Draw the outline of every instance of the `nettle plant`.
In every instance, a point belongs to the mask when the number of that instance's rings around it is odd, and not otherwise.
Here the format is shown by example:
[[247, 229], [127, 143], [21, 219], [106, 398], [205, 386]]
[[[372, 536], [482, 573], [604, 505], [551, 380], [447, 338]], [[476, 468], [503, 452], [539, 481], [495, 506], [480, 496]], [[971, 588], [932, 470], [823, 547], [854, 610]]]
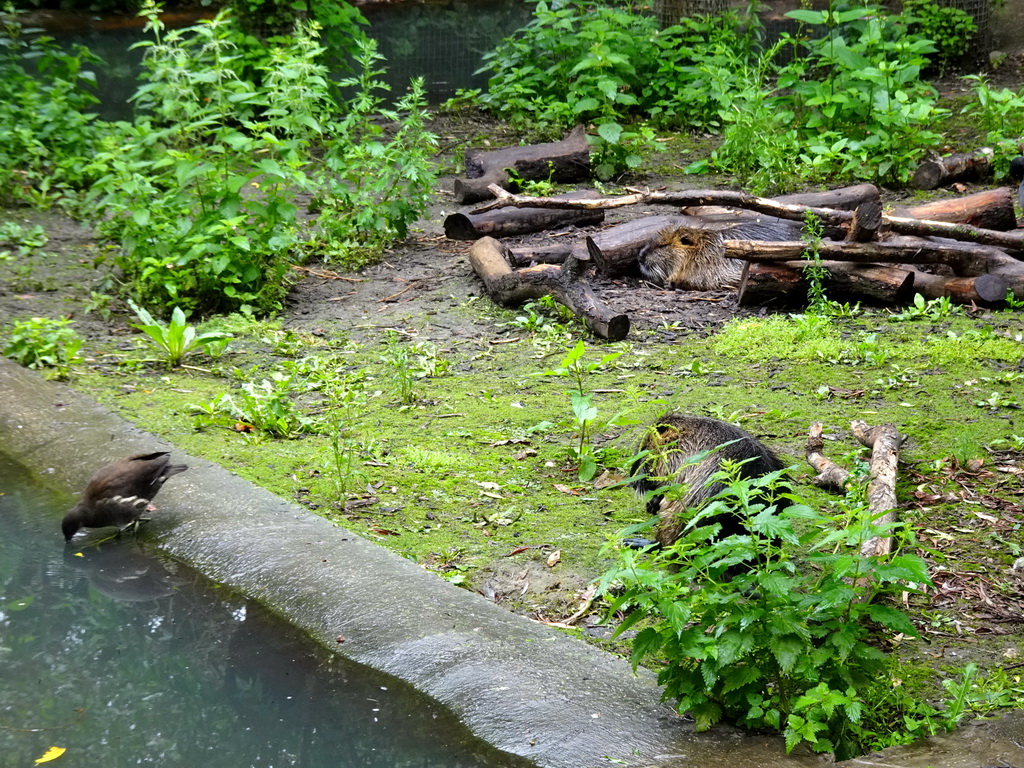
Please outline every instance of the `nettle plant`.
[[487, 93], [480, 97], [481, 105], [509, 120], [513, 125], [536, 134], [557, 134], [578, 123], [594, 123], [598, 135], [589, 137], [593, 145], [595, 175], [604, 180], [640, 164], [644, 152], [652, 146], [654, 132], [629, 117], [642, 111], [638, 100], [653, 62], [648, 41], [657, 34], [657, 21], [651, 16], [586, 0], [550, 4], [540, 0], [536, 4], [532, 21], [485, 56], [484, 70], [492, 71]]
[[[692, 714], [700, 731], [724, 719], [745, 727], [783, 732], [788, 750], [805, 741], [813, 750], [847, 758], [865, 752], [886, 729], [873, 719], [873, 698], [893, 690], [878, 681], [887, 679], [890, 663], [883, 649], [885, 633], [918, 634], [897, 603], [900, 593], [930, 583], [926, 564], [913, 551], [912, 531], [898, 524], [877, 525], [863, 501], [851, 498], [832, 516], [816, 512], [791, 494], [784, 494], [790, 505], [779, 509], [779, 472], [755, 479], [739, 479], [737, 467], [726, 467], [715, 477], [727, 487], [689, 520], [678, 542], [661, 550], [645, 551], [617, 548], [619, 563], [600, 578], [600, 592], [611, 596], [609, 616], [625, 614], [615, 633], [639, 627], [630, 657], [634, 666], [652, 658], [666, 662], [658, 671], [664, 699], [675, 699], [678, 712]], [[876, 534], [895, 537], [894, 555], [887, 559], [860, 555], [860, 545]], [[742, 522], [743, 534], [719, 538], [721, 526], [714, 517], [733, 514]], [[654, 523], [650, 520], [619, 535], [632, 535]], [[671, 493], [671, 485], [656, 492]]]
[[[578, 466], [578, 476], [581, 481], [589, 481], [596, 475], [601, 457], [593, 443], [593, 436], [596, 431], [606, 426], [625, 426], [636, 424], [637, 420], [628, 417], [629, 408], [619, 411], [610, 417], [600, 418], [598, 406], [594, 402], [595, 392], [587, 389], [589, 376], [611, 365], [623, 353], [617, 352], [603, 355], [599, 361], [588, 362], [584, 361], [585, 347], [581, 340], [567, 354], [558, 367], [530, 375], [570, 378], [575, 388], [568, 392], [573, 416], [568, 422], [579, 440], [571, 449], [571, 456]], [[532, 428], [537, 431], [543, 424]]]
[[[423, 127], [420, 89], [403, 101], [398, 135], [387, 142], [378, 121], [396, 119], [370, 91], [380, 86], [369, 67], [379, 59], [371, 42], [358, 42], [365, 77], [337, 85], [355, 85], [352, 100], [343, 100], [330, 80], [317, 23], [298, 24], [293, 35], [278, 37], [269, 51], [253, 57], [248, 37], [235, 26], [227, 10], [190, 28], [166, 32], [151, 0], [141, 11], [154, 38], [139, 44], [145, 51], [142, 85], [133, 99], [143, 116], [133, 124], [122, 123], [95, 162], [104, 172], [92, 195], [104, 215], [99, 231], [120, 241], [123, 250], [118, 260], [133, 298], [147, 307], [208, 312], [250, 308], [262, 314], [277, 310], [286, 292], [289, 263], [300, 258], [303, 250], [332, 256], [343, 250], [338, 243], [359, 244], [363, 261], [406, 232], [425, 207], [433, 178], [427, 159], [433, 138]], [[322, 230], [314, 238], [299, 221], [296, 196], [309, 192], [323, 211]], [[308, 164], [316, 146], [323, 148], [325, 170], [315, 170]], [[326, 232], [327, 247], [315, 246]]]
[[101, 61], [83, 46], [75, 46], [71, 52], [64, 51], [50, 38], [23, 30], [12, 6], [8, 3], [0, 11], [0, 203], [26, 203], [46, 208], [63, 195], [71, 195], [89, 185], [94, 178], [89, 169], [89, 161], [106, 127], [90, 110], [99, 102], [95, 92], [95, 76], [91, 68]]

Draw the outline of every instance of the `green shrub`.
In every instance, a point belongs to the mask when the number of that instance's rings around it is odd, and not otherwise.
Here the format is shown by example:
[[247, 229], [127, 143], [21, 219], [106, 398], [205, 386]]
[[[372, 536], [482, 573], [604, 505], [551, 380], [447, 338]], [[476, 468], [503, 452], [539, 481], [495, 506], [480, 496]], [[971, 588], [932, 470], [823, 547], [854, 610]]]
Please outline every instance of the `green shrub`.
[[902, 4], [904, 17], [907, 21], [909, 30], [933, 42], [936, 49], [933, 58], [943, 72], [951, 63], [964, 57], [969, 52], [972, 39], [979, 29], [972, 16], [960, 8], [940, 5], [932, 0], [905, 0]]
[[[889, 669], [889, 661], [879, 646], [878, 631], [918, 634], [906, 616], [893, 603], [902, 591], [930, 583], [926, 565], [918, 556], [901, 551], [914, 543], [908, 529], [874, 524], [866, 507], [854, 502], [829, 518], [795, 501], [783, 511], [767, 500], [778, 490], [779, 473], [750, 480], [737, 479], [736, 468], [718, 476], [728, 486], [691, 519], [677, 543], [655, 553], [620, 549], [618, 564], [601, 578], [601, 590], [618, 593], [610, 607], [610, 616], [622, 610], [628, 614], [616, 633], [639, 625], [631, 656], [634, 666], [653, 657], [667, 661], [658, 674], [665, 699], [675, 699], [678, 711], [691, 713], [701, 731], [725, 718], [746, 728], [782, 731], [789, 749], [804, 741], [816, 751], [834, 752], [841, 760], [861, 753], [874, 736], [867, 697]], [[888, 560], [860, 555], [860, 544], [873, 535], [896, 536], [895, 554]], [[721, 524], [711, 522], [719, 514], [737, 514], [747, 533], [717, 539]]]
[[[319, 212], [316, 243], [310, 243], [311, 250], [326, 261], [339, 263], [348, 268], [357, 268], [378, 259], [388, 244], [407, 235], [410, 225], [422, 215], [433, 196], [436, 173], [431, 162], [437, 138], [425, 128], [426, 112], [422, 78], [413, 79], [409, 92], [399, 99], [393, 109], [385, 108], [382, 94], [388, 89], [381, 79], [380, 56], [372, 39], [357, 43], [356, 74], [339, 82], [339, 86], [353, 90], [357, 94], [347, 103], [343, 118], [330, 124], [329, 137], [325, 140], [323, 164], [326, 171], [317, 178], [314, 206]], [[393, 131], [384, 131], [380, 118], [392, 122]]]
[[[88, 186], [94, 178], [88, 171], [88, 161], [106, 127], [88, 110], [99, 101], [94, 94], [95, 74], [87, 68], [100, 61], [83, 46], [76, 46], [71, 54], [61, 51], [50, 38], [22, 28], [11, 6], [7, 5], [0, 14], [0, 204], [18, 202], [47, 207], [57, 198]], [[35, 77], [25, 69], [30, 61], [36, 72]]]
[[316, 60], [320, 49], [312, 27], [295, 36], [287, 47], [273, 49], [264, 68], [261, 89], [240, 78], [232, 67], [236, 50], [223, 31], [231, 25], [225, 12], [186, 30], [174, 30], [165, 36], [154, 5], [148, 4], [143, 12], [155, 39], [139, 44], [147, 50], [143, 65], [146, 81], [134, 97], [139, 108], [150, 114], [133, 125], [121, 124], [119, 140], [110, 143], [98, 162], [109, 170], [96, 184], [95, 197], [107, 216], [98, 226], [102, 233], [119, 239], [123, 249], [117, 260], [127, 280], [129, 293], [142, 305], [203, 311], [231, 311], [248, 305], [261, 312], [276, 311], [285, 293], [290, 249], [297, 239], [295, 194], [309, 187], [309, 180], [303, 169], [311, 146], [334, 103], [327, 92], [326, 71]]
[[3, 354], [28, 368], [43, 371], [47, 378], [66, 379], [70, 376], [71, 366], [80, 360], [78, 352], [82, 345], [82, 341], [70, 326], [72, 321], [64, 318], [56, 319], [34, 317], [29, 319], [15, 322], [8, 334], [3, 349]]

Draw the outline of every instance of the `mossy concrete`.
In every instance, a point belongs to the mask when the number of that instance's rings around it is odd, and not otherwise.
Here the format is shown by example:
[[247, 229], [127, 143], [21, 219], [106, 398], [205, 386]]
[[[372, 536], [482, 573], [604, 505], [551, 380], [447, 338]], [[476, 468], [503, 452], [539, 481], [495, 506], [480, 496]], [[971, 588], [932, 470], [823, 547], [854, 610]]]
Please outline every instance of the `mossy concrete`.
[[[175, 451], [174, 461], [189, 463], [190, 471], [174, 478], [160, 494], [158, 511], [142, 536], [210, 577], [265, 604], [330, 649], [407, 682], [451, 708], [476, 735], [500, 749], [527, 758], [539, 766], [579, 768], [612, 764], [630, 766], [801, 766], [825, 764], [822, 756], [785, 755], [781, 739], [746, 734], [723, 726], [701, 735], [660, 701], [654, 674], [642, 669], [635, 676], [626, 661], [509, 612], [472, 593], [454, 587], [412, 563], [235, 476], [219, 466]], [[4, 454], [46, 476], [48, 483], [69, 492], [80, 489], [94, 470], [112, 459], [167, 444], [64, 386], [49, 382], [0, 358], [0, 437]], [[966, 755], [1024, 765], [1024, 751], [1012, 735], [1022, 730], [1009, 719], [1010, 728], [972, 731]], [[914, 766], [928, 764], [927, 745], [875, 764]], [[947, 736], [932, 762], [951, 766]], [[62, 546], [58, 522], [63, 510], [54, 510], [53, 546]]]

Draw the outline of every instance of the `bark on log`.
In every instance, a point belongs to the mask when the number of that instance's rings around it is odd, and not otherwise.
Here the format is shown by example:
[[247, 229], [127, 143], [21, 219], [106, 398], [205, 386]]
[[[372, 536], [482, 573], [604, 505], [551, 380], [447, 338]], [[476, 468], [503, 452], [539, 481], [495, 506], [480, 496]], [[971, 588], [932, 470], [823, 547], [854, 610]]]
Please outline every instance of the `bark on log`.
[[[532, 233], [569, 225], [586, 226], [601, 224], [604, 220], [604, 211], [600, 209], [580, 210], [569, 207], [559, 209], [549, 206], [541, 208], [518, 208], [480, 213], [457, 213], [449, 215], [444, 222], [445, 235], [450, 239], [473, 240], [484, 236], [505, 237]], [[570, 202], [599, 199], [599, 193], [587, 190], [563, 195], [552, 199]]]
[[812, 484], [825, 489], [845, 491], [850, 480], [850, 473], [829, 459], [824, 455], [823, 426], [821, 422], [813, 422], [810, 427], [805, 452], [806, 460], [819, 474], [811, 479]]
[[[895, 490], [900, 436], [894, 425], [886, 424], [871, 428], [865, 422], [857, 420], [851, 423], [852, 431], [859, 441], [873, 450], [869, 464], [871, 477], [867, 489], [867, 498], [872, 519], [879, 525], [890, 524], [896, 521], [896, 508], [897, 504]], [[861, 547], [861, 554], [865, 556], [883, 556], [891, 553], [892, 537], [878, 536], [867, 540]]]
[[[476, 210], [482, 212], [507, 207], [571, 208], [592, 210], [617, 208], [640, 204], [662, 204], [682, 207], [696, 205], [721, 205], [748, 209], [790, 220], [802, 221], [807, 212], [814, 214], [826, 225], [848, 225], [853, 217], [853, 212], [811, 206], [807, 207], [787, 204], [742, 192], [707, 190], [695, 190], [671, 193], [634, 191], [630, 194], [611, 198], [569, 201], [562, 199], [513, 195], [492, 184], [492, 190], [498, 199]], [[999, 247], [1015, 251], [1024, 250], [1024, 230], [1005, 232], [971, 226], [938, 221], [924, 221], [912, 218], [884, 215], [884, 223], [891, 231], [909, 235], [943, 237]]]
[[892, 216], [955, 224], [963, 224], [990, 230], [1007, 231], [1017, 228], [1013, 200], [1013, 191], [1005, 186], [996, 189], [984, 191], [969, 195], [937, 201], [909, 208], [899, 208], [893, 211]]
[[[928, 299], [947, 297], [956, 303], [965, 305], [994, 306], [1004, 301], [1007, 293], [1007, 282], [994, 274], [974, 277], [949, 277], [924, 273], [914, 269], [839, 261], [822, 261], [830, 273], [823, 284], [832, 299], [867, 300], [888, 305], [904, 305], [917, 293]], [[748, 262], [738, 288], [738, 304], [742, 306], [766, 305], [779, 306], [803, 305], [806, 301], [807, 282], [802, 273], [807, 261], [787, 262]]]
[[931, 190], [959, 181], [975, 181], [988, 177], [992, 173], [991, 162], [993, 153], [991, 149], [983, 148], [969, 153], [958, 153], [922, 162], [916, 170], [911, 183], [916, 189]]
[[780, 196], [775, 198], [778, 202], [794, 205], [828, 208], [832, 209], [854, 211], [862, 204], [868, 202], [881, 202], [880, 192], [877, 186], [869, 183], [865, 183], [827, 191], [812, 193], [802, 193]]
[[581, 279], [586, 263], [571, 256], [563, 265], [539, 265], [517, 270], [510, 266], [510, 249], [499, 241], [486, 236], [474, 243], [469, 253], [469, 259], [493, 301], [503, 306], [516, 306], [528, 300], [550, 295], [584, 320], [588, 328], [599, 337], [621, 341], [628, 333], [630, 324], [628, 316], [616, 313], [598, 299]]
[[994, 306], [1002, 304], [1006, 299], [1008, 287], [1006, 281], [996, 275], [982, 275], [975, 277], [948, 277], [913, 270], [913, 292], [921, 295], [926, 299], [933, 299], [947, 297], [959, 304], [975, 304], [981, 306]]
[[512, 247], [510, 254], [510, 262], [513, 267], [525, 267], [534, 264], [561, 264], [573, 253], [586, 253], [583, 246], [566, 243], [553, 245], [528, 247]]
[[[913, 273], [897, 267], [822, 260], [821, 265], [828, 273], [823, 283], [830, 298], [860, 301], [865, 300], [886, 305], [903, 304], [913, 297]], [[739, 284], [737, 301], [740, 306], [757, 306], [766, 305], [788, 307], [806, 304], [808, 284], [802, 271], [807, 262], [751, 262], [746, 264]]]
[[589, 143], [586, 138], [584, 126], [580, 125], [561, 141], [534, 145], [511, 147], [488, 151], [468, 150], [465, 156], [467, 178], [457, 178], [454, 183], [455, 201], [460, 204], [470, 204], [495, 197], [487, 188], [492, 184], [497, 184], [504, 189], [511, 190], [515, 188], [506, 169], [512, 168], [521, 178], [528, 180], [544, 180], [550, 178], [557, 183], [570, 183], [590, 179]]

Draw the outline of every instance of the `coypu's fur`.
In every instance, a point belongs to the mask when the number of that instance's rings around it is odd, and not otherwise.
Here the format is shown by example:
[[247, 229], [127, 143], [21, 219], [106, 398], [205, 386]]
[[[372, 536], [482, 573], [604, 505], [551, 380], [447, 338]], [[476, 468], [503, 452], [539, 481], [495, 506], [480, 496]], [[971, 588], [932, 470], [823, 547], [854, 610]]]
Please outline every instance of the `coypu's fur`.
[[638, 259], [641, 272], [645, 279], [658, 285], [689, 290], [718, 290], [738, 287], [743, 265], [742, 261], [725, 257], [721, 232], [710, 229], [678, 226], [665, 228], [650, 242], [641, 249]]
[[[630, 475], [647, 474], [646, 478], [632, 482], [637, 493], [643, 495], [668, 483], [678, 483], [687, 486], [682, 500], [669, 500], [660, 495], [653, 495], [648, 502], [648, 513], [661, 517], [655, 528], [655, 536], [661, 546], [669, 546], [680, 536], [687, 523], [686, 510], [696, 510], [724, 488], [720, 482], [709, 482], [712, 476], [719, 471], [723, 460], [741, 461], [740, 476], [746, 478], [759, 477], [784, 468], [785, 464], [769, 449], [743, 430], [731, 424], [711, 418], [672, 413], [662, 416], [644, 436], [640, 449], [650, 451], [648, 456], [634, 463]], [[722, 515], [707, 521], [721, 523], [720, 537], [747, 532], [734, 516]], [[688, 464], [694, 455], [719, 448], [696, 464]]]

